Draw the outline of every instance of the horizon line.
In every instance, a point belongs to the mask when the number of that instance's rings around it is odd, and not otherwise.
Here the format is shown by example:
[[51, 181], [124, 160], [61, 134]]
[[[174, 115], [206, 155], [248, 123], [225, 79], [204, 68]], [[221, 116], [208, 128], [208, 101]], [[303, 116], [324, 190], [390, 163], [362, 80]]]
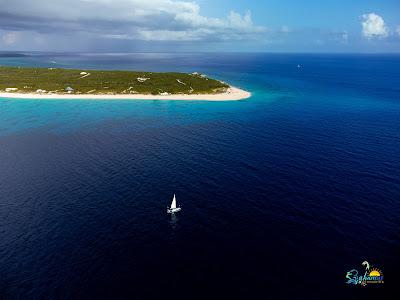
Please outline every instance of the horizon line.
[[58, 50], [54, 51], [32, 50], [1, 50], [0, 48], [0, 53], [20, 54], [29, 53], [44, 53], [67, 54], [148, 54], [146, 53], [153, 54], [208, 54], [215, 53], [228, 54], [232, 53], [233, 54], [359, 54], [363, 55], [380, 54], [385, 54], [400, 55], [400, 52], [391, 51], [383, 52], [344, 52], [340, 51], [332, 52], [323, 51], [319, 52], [301, 51], [296, 52], [292, 51], [125, 51], [121, 52], [105, 51], [60, 51]]

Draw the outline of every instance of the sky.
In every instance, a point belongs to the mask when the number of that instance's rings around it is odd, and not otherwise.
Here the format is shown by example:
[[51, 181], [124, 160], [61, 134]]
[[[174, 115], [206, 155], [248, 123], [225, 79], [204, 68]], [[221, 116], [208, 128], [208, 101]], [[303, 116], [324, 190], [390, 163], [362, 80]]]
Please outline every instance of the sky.
[[0, 0], [0, 51], [54, 51], [117, 52], [157, 52], [170, 51], [219, 52], [223, 51], [244, 52], [331, 52], [379, 53], [383, 52], [400, 53], [400, 0], [354, 0], [350, 1], [316, 0], [291, 1], [285, 0], [178, 0]]

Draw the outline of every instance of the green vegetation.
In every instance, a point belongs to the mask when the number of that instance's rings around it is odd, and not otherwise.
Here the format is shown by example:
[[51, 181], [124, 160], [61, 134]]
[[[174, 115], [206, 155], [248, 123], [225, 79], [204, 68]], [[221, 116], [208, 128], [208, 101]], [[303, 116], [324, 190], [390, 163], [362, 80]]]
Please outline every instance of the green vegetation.
[[201, 94], [220, 93], [226, 90], [228, 85], [219, 81], [204, 76], [196, 73], [191, 74], [179, 73], [160, 73], [129, 71], [110, 71], [88, 70], [81, 70], [50, 68], [30, 68], [8, 67], [0, 67], [0, 91], [20, 93], [49, 93], [64, 94], [68, 93], [77, 94], [159, 94]]

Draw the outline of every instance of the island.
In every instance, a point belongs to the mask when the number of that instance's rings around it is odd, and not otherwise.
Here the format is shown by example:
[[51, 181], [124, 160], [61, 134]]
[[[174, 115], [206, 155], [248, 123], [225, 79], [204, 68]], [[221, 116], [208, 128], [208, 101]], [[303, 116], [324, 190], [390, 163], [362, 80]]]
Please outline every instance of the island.
[[231, 86], [226, 83], [210, 78], [206, 75], [195, 72], [189, 74], [185, 73], [169, 72], [164, 73], [156, 72], [123, 71], [107, 70], [87, 70], [52, 68], [3, 67], [0, 70], [0, 97], [7, 98], [36, 99], [127, 99], [160, 100], [210, 100], [221, 101], [246, 99], [252, 95], [248, 92]]

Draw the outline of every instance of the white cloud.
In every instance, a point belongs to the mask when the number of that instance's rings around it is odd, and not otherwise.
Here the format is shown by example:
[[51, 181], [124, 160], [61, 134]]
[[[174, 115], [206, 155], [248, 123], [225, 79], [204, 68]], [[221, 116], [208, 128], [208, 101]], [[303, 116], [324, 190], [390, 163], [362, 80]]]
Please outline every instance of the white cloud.
[[345, 31], [341, 33], [341, 37], [344, 42], [347, 42], [349, 37], [349, 35], [347, 31]]
[[161, 41], [232, 40], [252, 39], [264, 32], [265, 28], [253, 24], [250, 11], [242, 14], [232, 11], [224, 18], [213, 18], [205, 16], [200, 13], [200, 6], [194, 2], [174, 0], [51, 0], [0, 0], [0, 28], [11, 30], [34, 30], [40, 32], [78, 32], [89, 33], [96, 36], [113, 37], [121, 39], [133, 39], [149, 41]]
[[282, 26], [281, 29], [282, 34], [283, 33], [287, 33], [291, 32], [291, 29], [287, 26]]
[[396, 32], [400, 37], [400, 24], [398, 27], [397, 25]]
[[370, 13], [368, 14], [364, 14], [362, 17], [363, 20], [361, 24], [362, 24], [362, 35], [368, 39], [375, 38], [383, 38], [388, 36], [388, 30], [382, 17], [374, 13]]
[[19, 32], [6, 32], [2, 37], [2, 41], [5, 46], [11, 46], [17, 42], [19, 40], [20, 34]]

